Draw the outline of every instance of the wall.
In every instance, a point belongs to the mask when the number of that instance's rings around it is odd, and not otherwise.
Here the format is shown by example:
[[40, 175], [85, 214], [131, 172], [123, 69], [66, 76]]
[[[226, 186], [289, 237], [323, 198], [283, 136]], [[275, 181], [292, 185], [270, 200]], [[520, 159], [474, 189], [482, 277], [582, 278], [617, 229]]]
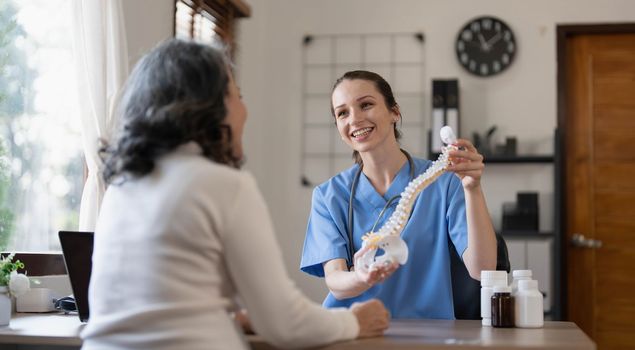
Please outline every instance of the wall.
[[[488, 0], [469, 1], [459, 0], [246, 0], [252, 7], [252, 18], [240, 20], [238, 59], [238, 80], [250, 113], [244, 139], [247, 158], [246, 169], [254, 173], [267, 200], [290, 275], [313, 300], [322, 300], [326, 291], [323, 281], [298, 272], [298, 267], [310, 205], [311, 189], [300, 187], [301, 104], [301, 41], [304, 34], [422, 32], [426, 35], [424, 84], [429, 87], [432, 78], [458, 77], [461, 85], [461, 116], [463, 136], [470, 136], [473, 131], [481, 133], [494, 124], [498, 126], [498, 142], [502, 142], [504, 136], [517, 136], [521, 153], [551, 153], [553, 149], [553, 132], [556, 125], [556, 54], [555, 29], [558, 24], [602, 23], [635, 21], [635, 0], [538, 0], [530, 1]], [[504, 20], [514, 29], [519, 47], [515, 63], [500, 76], [483, 79], [470, 76], [456, 62], [453, 45], [458, 30], [470, 19], [480, 15], [493, 15]], [[553, 169], [551, 165], [487, 165], [483, 184], [495, 226], [500, 227], [502, 202], [515, 200], [516, 190], [531, 190], [540, 192], [541, 229], [547, 231], [553, 228]], [[126, 0], [124, 4], [130, 61], [135, 62], [141, 54], [161, 40], [172, 35], [173, 0]], [[427, 99], [424, 120], [429, 121], [430, 104]]]
[[[297, 271], [310, 205], [311, 190], [300, 186], [301, 82], [301, 39], [306, 34], [405, 32], [422, 31], [425, 35], [425, 85], [429, 87], [432, 78], [457, 77], [461, 85], [462, 136], [470, 136], [473, 131], [482, 133], [493, 124], [498, 125], [498, 142], [502, 142], [505, 135], [517, 136], [521, 153], [553, 153], [553, 131], [556, 125], [556, 51], [555, 30], [557, 24], [600, 23], [635, 21], [635, 2], [626, 0], [548, 0], [526, 1], [492, 0], [467, 1], [455, 0], [321, 0], [248, 0], [253, 10], [252, 17], [241, 22], [239, 69], [241, 88], [250, 112], [245, 138], [248, 157], [247, 168], [255, 173], [269, 205], [290, 274], [313, 299], [321, 301], [326, 290], [322, 281]], [[515, 63], [500, 76], [483, 79], [470, 76], [457, 64], [454, 54], [453, 43], [458, 30], [470, 19], [479, 15], [493, 15], [504, 20], [514, 29], [519, 47]], [[540, 192], [541, 229], [547, 231], [553, 228], [553, 167], [549, 165], [487, 165], [483, 184], [495, 227], [500, 228], [502, 202], [515, 200], [516, 190], [531, 190]], [[430, 106], [427, 100], [425, 121], [429, 121]]]
[[173, 36], [174, 6], [174, 0], [123, 0], [124, 23], [127, 33], [128, 49], [130, 69], [142, 55], [161, 41], [165, 39]]

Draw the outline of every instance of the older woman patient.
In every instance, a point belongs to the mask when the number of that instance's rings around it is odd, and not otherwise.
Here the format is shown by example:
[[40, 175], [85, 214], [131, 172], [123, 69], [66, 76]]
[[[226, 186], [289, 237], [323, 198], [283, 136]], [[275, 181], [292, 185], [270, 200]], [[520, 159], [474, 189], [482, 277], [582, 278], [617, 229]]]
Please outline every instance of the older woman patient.
[[388, 313], [381, 303], [375, 300], [340, 309], [327, 310], [308, 300], [294, 285], [286, 273], [266, 206], [254, 179], [249, 173], [239, 170], [243, 155], [241, 139], [246, 118], [246, 110], [229, 68], [230, 64], [222, 52], [209, 46], [171, 39], [141, 58], [128, 80], [118, 114], [120, 127], [114, 142], [104, 147], [104, 178], [110, 185], [104, 198], [96, 230], [92, 278], [89, 293], [91, 317], [82, 334], [85, 349], [244, 349], [248, 347], [240, 329], [230, 315], [232, 300], [239, 296], [248, 311], [254, 330], [274, 345], [286, 347], [313, 346], [355, 338], [381, 335], [388, 325]]

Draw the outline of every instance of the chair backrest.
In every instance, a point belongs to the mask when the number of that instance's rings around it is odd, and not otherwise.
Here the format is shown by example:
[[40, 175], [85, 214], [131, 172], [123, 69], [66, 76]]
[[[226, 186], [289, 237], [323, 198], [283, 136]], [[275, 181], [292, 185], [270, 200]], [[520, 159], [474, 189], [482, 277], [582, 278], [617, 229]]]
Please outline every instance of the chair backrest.
[[[454, 311], [456, 319], [470, 319], [477, 320], [481, 318], [480, 307], [480, 281], [473, 279], [469, 274], [465, 265], [459, 256], [451, 240], [448, 239], [450, 255]], [[497, 243], [497, 270], [504, 270], [509, 273], [511, 268], [507, 247], [504, 238], [500, 235], [496, 233]]]

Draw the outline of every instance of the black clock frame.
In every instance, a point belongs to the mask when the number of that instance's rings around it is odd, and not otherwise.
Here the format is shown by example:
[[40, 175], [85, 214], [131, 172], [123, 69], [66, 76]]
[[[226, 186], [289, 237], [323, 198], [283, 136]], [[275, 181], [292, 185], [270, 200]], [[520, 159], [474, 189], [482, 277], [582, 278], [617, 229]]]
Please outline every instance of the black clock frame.
[[458, 33], [455, 42], [455, 50], [459, 64], [468, 72], [477, 76], [486, 77], [496, 75], [506, 70], [513, 62], [516, 55], [517, 45], [513, 31], [505, 22], [498, 18], [491, 16], [480, 16], [470, 20], [461, 29]]

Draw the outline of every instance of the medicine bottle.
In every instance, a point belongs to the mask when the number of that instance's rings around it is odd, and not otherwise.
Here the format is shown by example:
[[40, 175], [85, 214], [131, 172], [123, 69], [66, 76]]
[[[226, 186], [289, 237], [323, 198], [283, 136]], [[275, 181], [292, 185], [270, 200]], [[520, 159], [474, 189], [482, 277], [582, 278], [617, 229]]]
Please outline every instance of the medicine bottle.
[[514, 313], [515, 309], [513, 296], [511, 294], [511, 287], [505, 286], [496, 286], [493, 291], [493, 295], [491, 298], [491, 322], [493, 327], [514, 327], [514, 322], [515, 318]]
[[493, 294], [493, 288], [496, 286], [507, 286], [508, 278], [506, 271], [483, 270], [481, 273], [481, 303], [480, 307], [483, 326], [491, 326], [491, 298]]
[[535, 280], [522, 280], [518, 282], [518, 291], [515, 297], [515, 324], [517, 327], [528, 328], [539, 328], [543, 326], [544, 322], [543, 299], [543, 295], [538, 289], [538, 282]]
[[511, 285], [512, 291], [512, 295], [513, 297], [516, 293], [518, 289], [518, 282], [521, 280], [531, 280], [532, 278], [532, 271], [530, 270], [514, 270], [512, 273], [512, 281]]

